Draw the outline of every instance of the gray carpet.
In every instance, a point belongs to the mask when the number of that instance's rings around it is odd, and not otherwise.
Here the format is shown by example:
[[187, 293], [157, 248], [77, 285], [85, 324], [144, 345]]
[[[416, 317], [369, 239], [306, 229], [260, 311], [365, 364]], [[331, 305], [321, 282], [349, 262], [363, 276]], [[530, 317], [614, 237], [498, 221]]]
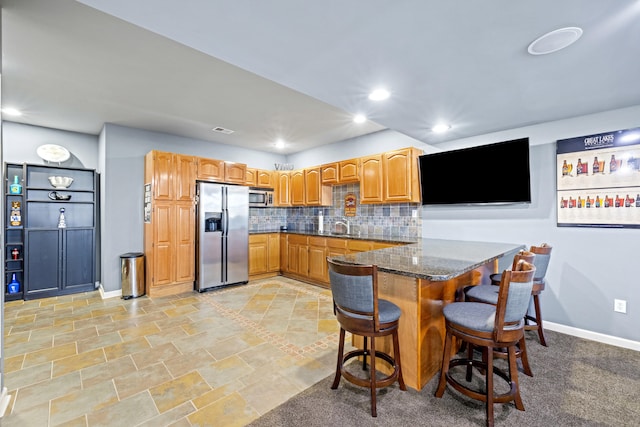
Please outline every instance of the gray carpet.
[[[527, 334], [527, 347], [534, 376], [530, 378], [519, 371], [519, 379], [525, 411], [518, 411], [512, 403], [495, 405], [495, 425], [500, 426], [640, 426], [640, 352], [607, 345], [550, 331], [546, 333], [548, 347], [541, 346], [532, 330]], [[253, 422], [251, 427], [315, 426], [485, 426], [485, 412], [483, 403], [472, 400], [447, 387], [442, 398], [433, 397], [438, 380], [437, 375], [419, 392], [409, 389], [403, 392], [395, 385], [378, 391], [377, 418], [371, 418], [368, 389], [354, 386], [342, 379], [337, 391], [329, 389], [333, 379], [331, 375]]]

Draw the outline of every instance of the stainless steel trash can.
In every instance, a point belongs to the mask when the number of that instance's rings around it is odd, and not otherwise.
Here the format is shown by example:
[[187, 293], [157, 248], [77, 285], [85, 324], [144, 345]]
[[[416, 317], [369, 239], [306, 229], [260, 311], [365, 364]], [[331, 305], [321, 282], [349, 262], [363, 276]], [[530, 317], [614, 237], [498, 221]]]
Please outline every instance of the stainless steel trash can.
[[137, 252], [131, 252], [120, 255], [121, 261], [121, 276], [122, 298], [125, 299], [135, 298], [144, 295], [145, 291], [144, 268], [144, 254]]

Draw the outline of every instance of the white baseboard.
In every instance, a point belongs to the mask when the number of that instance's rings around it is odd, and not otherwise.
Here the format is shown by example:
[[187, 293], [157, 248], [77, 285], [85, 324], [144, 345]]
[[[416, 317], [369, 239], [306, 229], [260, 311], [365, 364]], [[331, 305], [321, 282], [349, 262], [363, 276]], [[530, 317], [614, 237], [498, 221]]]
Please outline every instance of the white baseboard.
[[99, 287], [100, 294], [102, 299], [116, 298], [117, 297], [118, 298], [122, 296], [122, 290], [120, 289], [118, 290], [105, 292], [103, 287], [101, 283]]
[[599, 342], [633, 350], [640, 351], [640, 342], [630, 340], [581, 329], [551, 322], [544, 321], [543, 325], [545, 329], [551, 330], [557, 332]]
[[8, 395], [8, 391], [6, 387], [5, 386], [0, 394], [0, 419], [4, 416], [11, 399], [11, 395]]

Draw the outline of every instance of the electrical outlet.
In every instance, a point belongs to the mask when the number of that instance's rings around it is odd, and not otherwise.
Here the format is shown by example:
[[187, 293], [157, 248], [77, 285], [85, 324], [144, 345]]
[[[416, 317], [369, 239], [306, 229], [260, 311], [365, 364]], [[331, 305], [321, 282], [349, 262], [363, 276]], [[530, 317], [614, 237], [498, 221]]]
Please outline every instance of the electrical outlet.
[[626, 313], [626, 300], [624, 300], [614, 299], [614, 310], [615, 312]]
[[412, 216], [413, 218], [417, 218], [418, 217], [418, 213], [417, 209], [413, 209], [412, 212]]

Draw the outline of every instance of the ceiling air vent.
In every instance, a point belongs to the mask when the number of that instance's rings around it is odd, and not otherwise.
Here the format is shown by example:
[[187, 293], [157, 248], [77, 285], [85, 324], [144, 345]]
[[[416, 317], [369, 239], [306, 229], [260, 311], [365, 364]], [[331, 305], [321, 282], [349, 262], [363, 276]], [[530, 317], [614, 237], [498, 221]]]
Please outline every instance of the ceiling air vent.
[[214, 127], [212, 130], [215, 132], [226, 134], [231, 134], [235, 132], [232, 130], [221, 127], [217, 126], [219, 127]]

